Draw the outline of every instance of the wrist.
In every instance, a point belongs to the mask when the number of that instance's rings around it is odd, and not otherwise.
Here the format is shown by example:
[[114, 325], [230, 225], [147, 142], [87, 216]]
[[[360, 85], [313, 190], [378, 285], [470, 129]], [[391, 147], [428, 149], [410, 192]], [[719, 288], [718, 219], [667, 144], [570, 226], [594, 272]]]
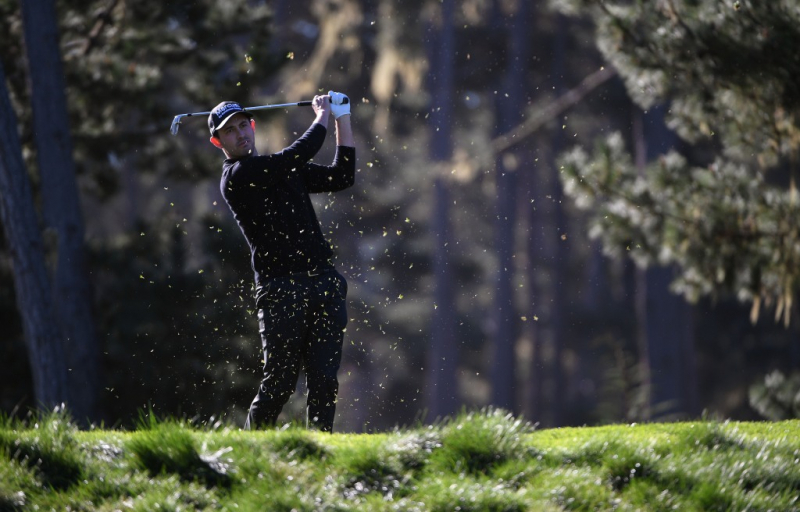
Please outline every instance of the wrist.
[[317, 114], [314, 122], [317, 123], [322, 124], [327, 126], [329, 118], [330, 112], [328, 111], [321, 111], [317, 113]]

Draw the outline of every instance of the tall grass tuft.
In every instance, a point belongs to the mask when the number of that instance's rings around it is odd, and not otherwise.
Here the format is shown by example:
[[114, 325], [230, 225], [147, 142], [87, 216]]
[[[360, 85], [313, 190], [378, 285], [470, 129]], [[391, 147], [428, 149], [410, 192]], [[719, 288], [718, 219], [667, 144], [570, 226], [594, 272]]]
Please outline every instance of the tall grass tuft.
[[503, 410], [491, 408], [478, 412], [463, 413], [442, 427], [442, 447], [432, 454], [431, 460], [443, 469], [458, 472], [465, 471], [471, 474], [485, 474], [495, 467], [513, 459], [530, 455], [530, 450], [525, 446], [524, 435], [533, 431], [533, 426], [523, 420], [515, 418]]
[[[82, 479], [84, 462], [79, 448], [73, 436], [76, 429], [65, 409], [59, 409], [50, 413], [33, 413], [26, 422], [4, 418], [0, 423], [0, 456], [32, 471], [44, 487], [59, 490], [67, 489]], [[4, 501], [20, 502], [19, 495], [15, 495]]]
[[152, 477], [162, 474], [175, 474], [185, 481], [199, 481], [210, 487], [230, 487], [231, 481], [227, 467], [205, 459], [197, 452], [194, 439], [187, 428], [175, 421], [159, 422], [151, 412], [148, 420], [140, 421], [140, 428], [126, 444], [132, 454], [136, 466], [149, 472]]

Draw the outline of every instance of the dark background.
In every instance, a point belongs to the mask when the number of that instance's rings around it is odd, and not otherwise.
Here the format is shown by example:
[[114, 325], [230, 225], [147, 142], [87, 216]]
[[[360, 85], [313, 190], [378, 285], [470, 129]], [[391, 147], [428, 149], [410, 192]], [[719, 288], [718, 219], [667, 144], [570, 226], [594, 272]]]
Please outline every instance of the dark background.
[[[672, 147], [700, 166], [719, 148], [703, 142], [681, 140], [664, 126], [664, 112], [636, 105], [619, 75], [611, 77], [556, 114], [546, 108], [608, 62], [596, 47], [596, 25], [591, 15], [566, 17], [544, 3], [482, 0], [444, 1], [353, 0], [192, 2], [60, 0], [56, 8], [68, 106], [101, 366], [97, 422], [129, 428], [148, 407], [160, 415], [241, 424], [259, 378], [260, 356], [247, 247], [218, 191], [222, 154], [208, 143], [205, 117], [185, 119], [176, 138], [168, 132], [174, 114], [207, 110], [226, 98], [253, 105], [310, 99], [331, 89], [350, 95], [357, 142], [357, 184], [346, 192], [315, 197], [319, 217], [351, 288], [336, 430], [374, 431], [431, 420], [466, 407], [501, 406], [547, 427], [709, 417], [752, 420], [761, 418], [748, 399], [749, 390], [775, 369], [790, 374], [800, 366], [796, 317], [786, 327], [767, 306], [756, 323], [750, 322], [750, 304], [723, 290], [691, 304], [668, 289], [677, 267], [640, 269], [629, 259], [604, 256], [601, 241], [589, 237], [589, 214], [564, 195], [559, 177], [558, 155], [577, 145], [591, 148], [597, 138], [618, 130], [633, 153], [638, 141], [646, 141], [650, 160]], [[8, 241], [0, 233], [0, 411], [20, 415], [36, 404]], [[0, 51], [36, 204], [41, 205], [22, 20], [17, 1], [0, 0]], [[288, 146], [313, 120], [310, 109], [256, 113], [258, 145], [262, 153]], [[538, 115], [545, 121], [508, 150], [496, 151], [491, 141]], [[302, 383], [283, 415], [288, 420], [303, 415]], [[332, 122], [328, 141], [316, 161], [329, 162], [335, 146]], [[55, 264], [54, 248], [43, 225], [47, 262]]]

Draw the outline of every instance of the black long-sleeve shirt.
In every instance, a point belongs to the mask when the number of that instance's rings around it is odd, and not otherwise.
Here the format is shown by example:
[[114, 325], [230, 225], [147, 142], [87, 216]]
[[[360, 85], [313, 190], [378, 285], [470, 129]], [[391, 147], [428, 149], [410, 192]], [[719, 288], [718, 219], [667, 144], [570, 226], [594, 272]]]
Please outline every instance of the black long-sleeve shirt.
[[338, 146], [332, 165], [326, 166], [309, 162], [323, 145], [327, 130], [322, 124], [315, 123], [292, 145], [277, 153], [269, 155], [248, 156], [238, 159], [224, 161], [220, 189], [250, 247], [252, 267], [255, 275], [257, 301], [266, 280], [332, 266], [333, 250], [324, 237], [308, 193], [335, 192], [353, 186], [355, 178], [355, 147]]

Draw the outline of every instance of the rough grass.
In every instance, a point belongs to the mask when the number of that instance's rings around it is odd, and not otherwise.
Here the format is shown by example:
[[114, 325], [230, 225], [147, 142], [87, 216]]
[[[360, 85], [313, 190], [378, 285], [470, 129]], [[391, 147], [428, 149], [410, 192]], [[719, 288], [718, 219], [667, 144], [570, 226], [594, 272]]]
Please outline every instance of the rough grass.
[[0, 512], [30, 510], [114, 511], [119, 510], [150, 511], [226, 510], [249, 511], [449, 511], [680, 510], [684, 511], [771, 510], [800, 510], [800, 421], [746, 423], [728, 422], [697, 422], [535, 430], [528, 424], [498, 410], [462, 414], [441, 424], [370, 435], [316, 433], [296, 428], [248, 433], [230, 426], [207, 431], [176, 421], [145, 420], [136, 431], [78, 431], [62, 413], [26, 421], [0, 420]]

